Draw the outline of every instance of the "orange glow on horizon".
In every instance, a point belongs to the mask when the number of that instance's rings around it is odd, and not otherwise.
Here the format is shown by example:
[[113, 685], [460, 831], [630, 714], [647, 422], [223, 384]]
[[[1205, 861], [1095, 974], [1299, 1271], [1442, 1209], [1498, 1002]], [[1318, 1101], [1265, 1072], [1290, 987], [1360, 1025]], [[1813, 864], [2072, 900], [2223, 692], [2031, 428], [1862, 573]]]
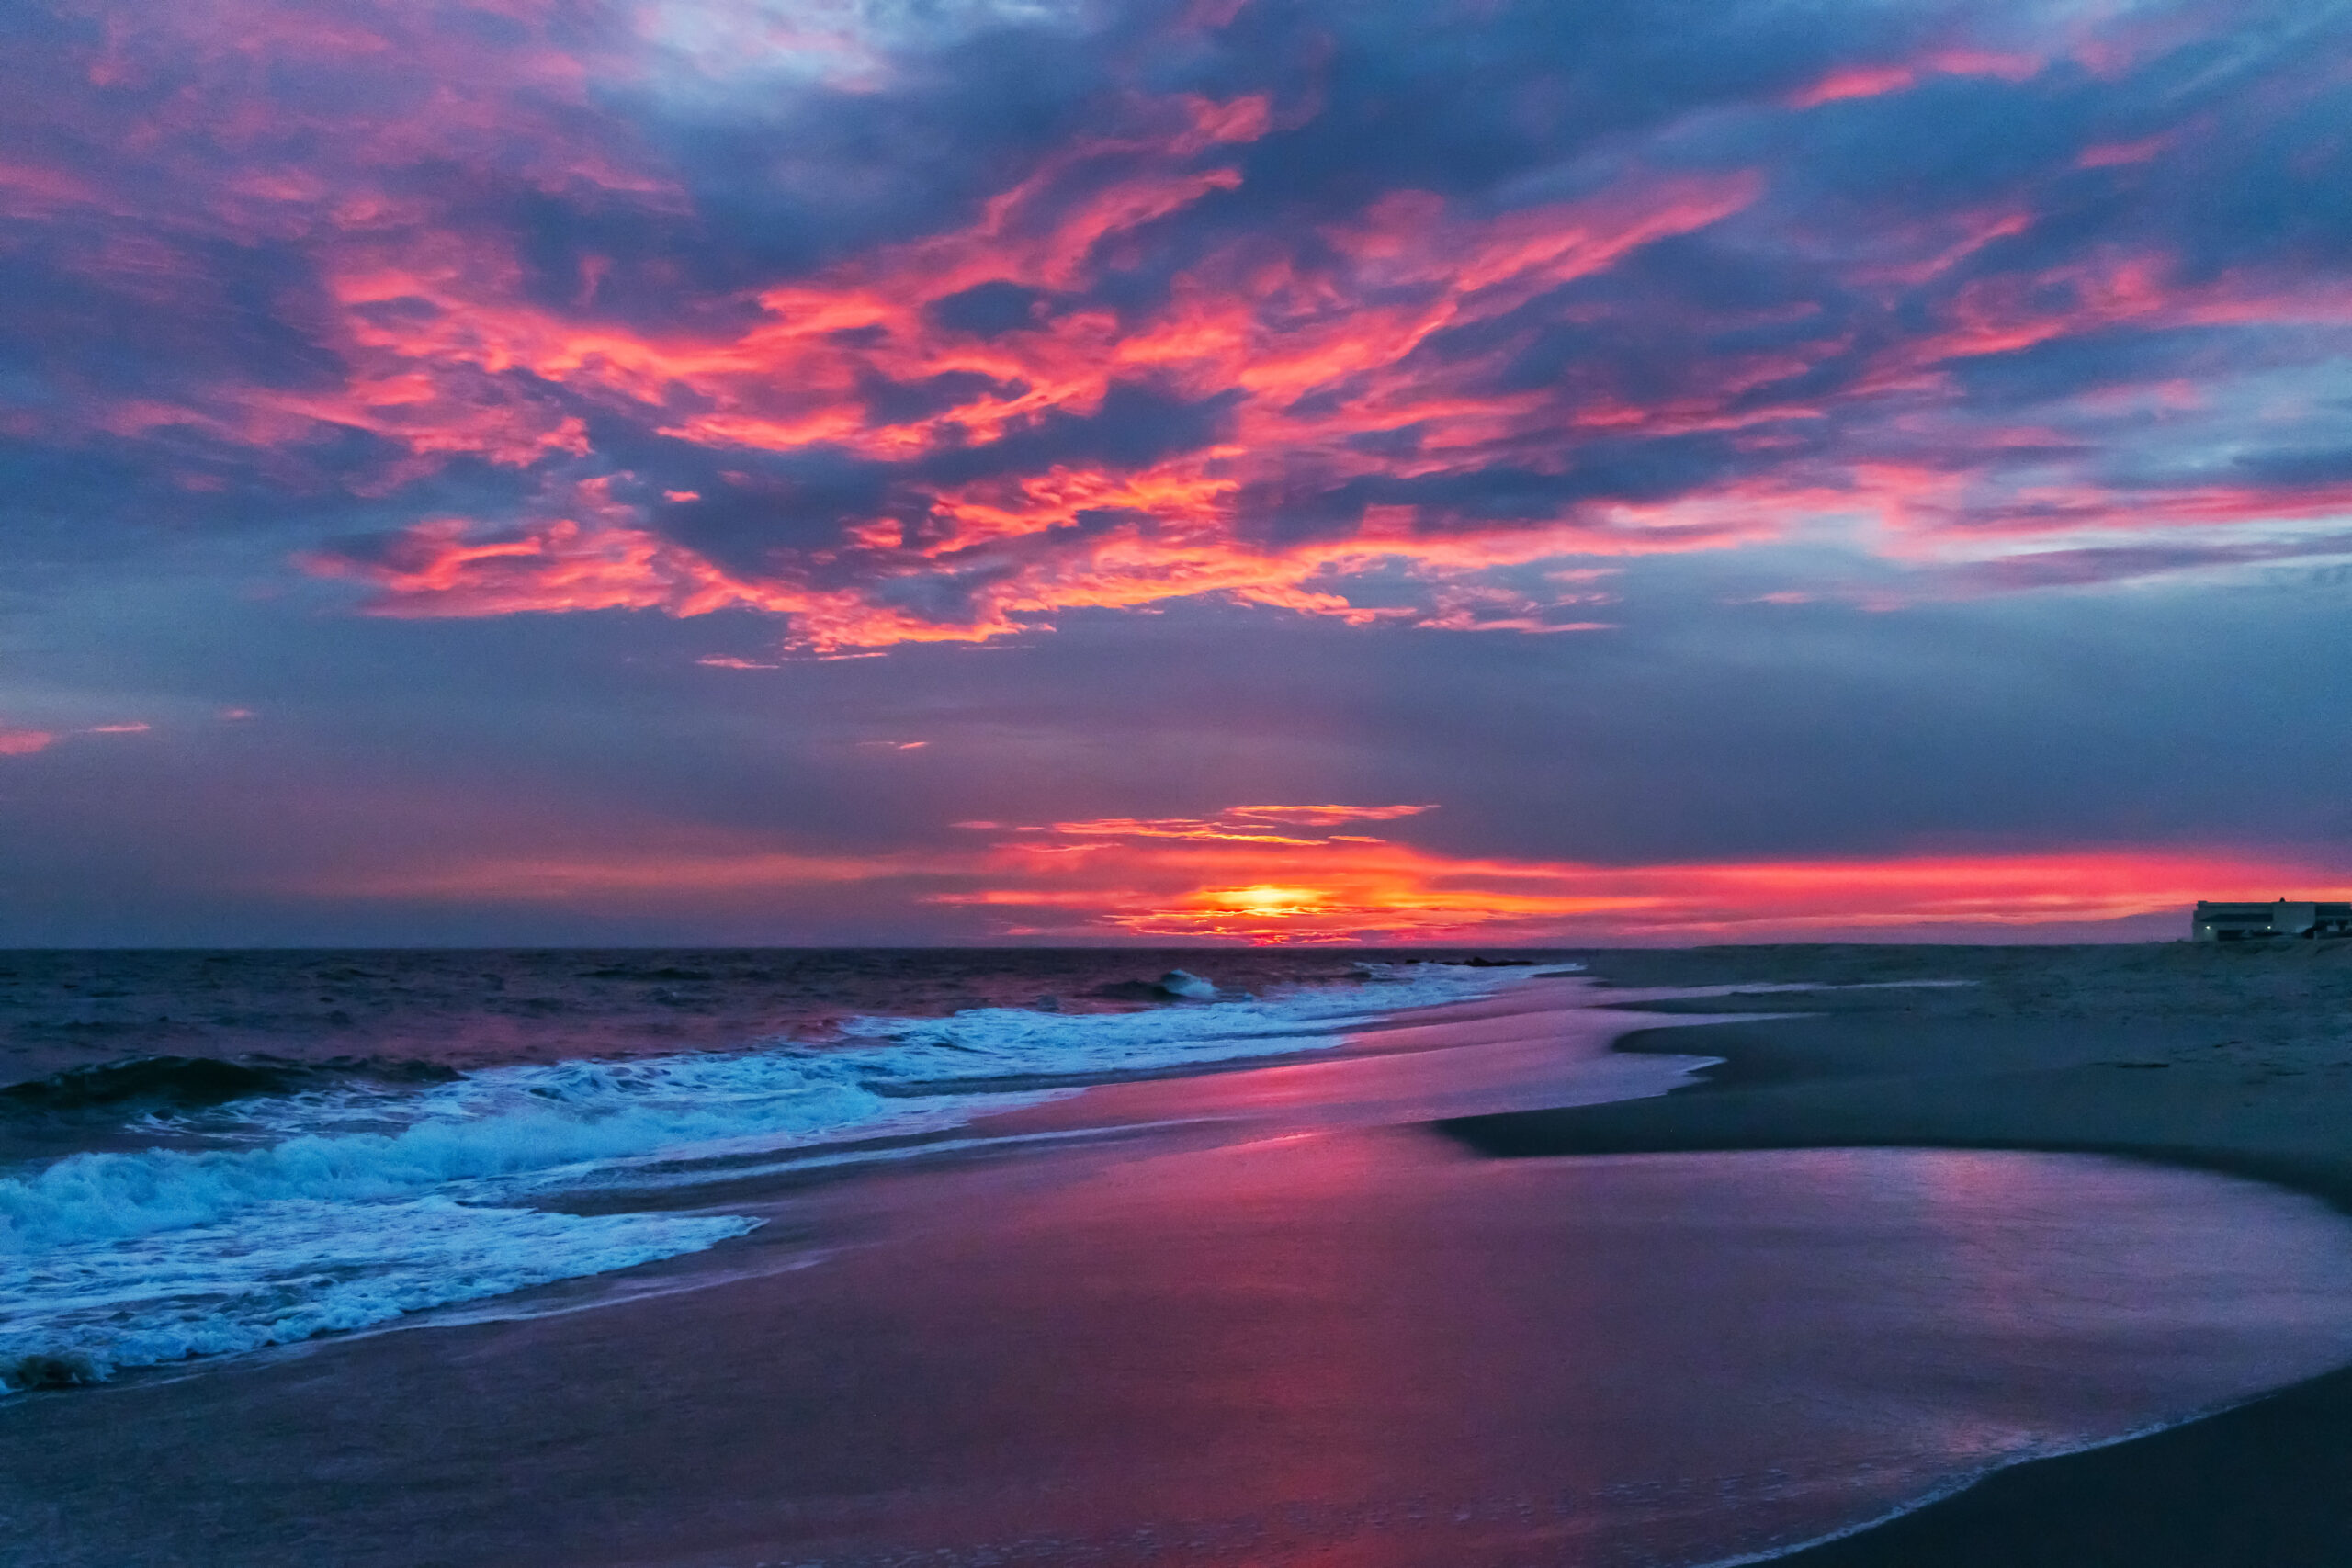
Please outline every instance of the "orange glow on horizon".
[[805, 855], [775, 847], [711, 842], [668, 852], [559, 853], [384, 873], [336, 884], [338, 894], [492, 903], [690, 908], [789, 900], [798, 889], [831, 899], [861, 886], [885, 908], [969, 908], [984, 924], [972, 936], [1017, 935], [1085, 942], [1109, 938], [1286, 943], [1679, 942], [1803, 940], [1840, 933], [1895, 938], [1912, 928], [1971, 929], [1996, 939], [2005, 929], [2061, 928], [2179, 910], [2202, 897], [2341, 888], [2335, 866], [2285, 853], [2118, 847], [1970, 854], [1922, 853], [1859, 858], [1634, 864], [1464, 857], [1353, 833], [1219, 831], [1242, 810], [1342, 827], [1362, 817], [1395, 820], [1430, 807], [1300, 806], [1238, 808], [1201, 818], [1113, 818], [1023, 828], [975, 821], [960, 829], [1005, 836], [967, 848], [869, 855]]
[[1204, 896], [1205, 903], [1264, 917], [1314, 914], [1324, 908], [1329, 897], [1322, 889], [1261, 886], [1211, 892]]

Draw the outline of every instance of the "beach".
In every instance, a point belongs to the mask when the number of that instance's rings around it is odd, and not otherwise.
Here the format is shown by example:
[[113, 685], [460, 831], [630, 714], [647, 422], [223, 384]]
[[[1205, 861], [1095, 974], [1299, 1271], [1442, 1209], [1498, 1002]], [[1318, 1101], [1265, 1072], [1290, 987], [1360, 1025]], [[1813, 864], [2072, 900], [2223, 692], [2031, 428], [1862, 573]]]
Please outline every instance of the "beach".
[[[22, 1562], [635, 1568], [1348, 1562], [1372, 1568], [1666, 1568], [1764, 1558], [1838, 1564], [2339, 1562], [2340, 1420], [2352, 1345], [2352, 1228], [2318, 1199], [2332, 1105], [2293, 1085], [2328, 1080], [2334, 955], [2148, 949], [1738, 949], [1579, 954], [1589, 968], [1401, 969], [1402, 986], [1310, 987], [1296, 1002], [1185, 1004], [1080, 1017], [996, 1010], [908, 1026], [860, 1057], [930, 1119], [795, 1129], [788, 1146], [664, 1147], [480, 1217], [671, 1229], [649, 1258], [464, 1292], [350, 1332], [156, 1365], [0, 1403], [0, 1514]], [[951, 1116], [890, 1051], [973, 1065], [990, 1041], [992, 1072]], [[628, 1079], [673, 1108], [684, 1071], [657, 1057]], [[701, 1085], [716, 1063], [734, 1105], [758, 1056], [695, 1058]], [[477, 1254], [430, 1253], [442, 1274]]]
[[[1787, 1011], [1788, 1018], [1629, 1033], [1619, 1051], [1702, 1051], [1724, 1059], [1671, 1099], [1453, 1122], [1448, 1129], [1481, 1151], [1519, 1156], [1677, 1150], [1889, 1146], [2088, 1151], [2241, 1174], [2301, 1190], [2352, 1211], [2352, 944], [2275, 943], [2061, 948], [1759, 947], [1593, 953], [1595, 971], [1618, 985], [1823, 984], [1859, 988], [1744, 998], [1743, 1007]], [[2041, 1563], [2053, 1568], [2316, 1568], [2352, 1558], [2352, 1373], [2323, 1377], [2211, 1419], [2092, 1452], [2019, 1467], [1877, 1529], [1781, 1559], [1792, 1568], [1979, 1568]], [[1900, 981], [1958, 978], [1968, 986], [1922, 988]]]

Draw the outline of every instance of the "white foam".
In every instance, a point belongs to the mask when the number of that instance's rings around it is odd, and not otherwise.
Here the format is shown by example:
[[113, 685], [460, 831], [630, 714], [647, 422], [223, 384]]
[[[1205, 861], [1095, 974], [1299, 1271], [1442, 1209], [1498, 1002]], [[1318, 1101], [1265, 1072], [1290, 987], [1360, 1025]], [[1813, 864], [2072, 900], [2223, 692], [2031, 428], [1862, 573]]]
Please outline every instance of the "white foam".
[[0, 1265], [0, 1392], [40, 1380], [34, 1365], [47, 1359], [85, 1379], [200, 1355], [247, 1350], [379, 1324], [421, 1308], [499, 1295], [553, 1280], [620, 1269], [707, 1247], [753, 1227], [743, 1217], [628, 1214], [586, 1217], [537, 1211], [469, 1206], [436, 1197], [366, 1205], [315, 1199], [280, 1200], [241, 1213], [235, 1225], [203, 1226], [105, 1246], [67, 1247]]
[[717, 1245], [750, 1227], [743, 1218], [627, 1214], [586, 1219], [514, 1207], [528, 1195], [652, 1162], [684, 1162], [944, 1128], [1057, 1092], [1035, 1082], [1156, 1070], [1329, 1047], [1379, 1013], [1485, 995], [1529, 971], [1385, 965], [1372, 985], [1297, 988], [1270, 996], [1104, 1016], [988, 1008], [934, 1020], [855, 1019], [839, 1045], [492, 1068], [424, 1090], [360, 1088], [238, 1103], [226, 1146], [80, 1154], [0, 1181], [0, 1388], [11, 1361], [56, 1355], [97, 1370], [257, 1347]]
[[1168, 973], [1159, 982], [1159, 988], [1172, 997], [1194, 1000], [1215, 1000], [1218, 995], [1218, 988], [1214, 983], [1182, 969], [1176, 969]]

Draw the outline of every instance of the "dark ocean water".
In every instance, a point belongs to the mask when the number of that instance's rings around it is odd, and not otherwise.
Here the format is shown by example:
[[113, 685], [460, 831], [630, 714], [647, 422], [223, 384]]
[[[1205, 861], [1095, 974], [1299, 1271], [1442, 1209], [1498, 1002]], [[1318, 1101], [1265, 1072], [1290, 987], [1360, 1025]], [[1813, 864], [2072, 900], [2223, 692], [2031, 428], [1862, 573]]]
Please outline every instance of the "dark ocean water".
[[1534, 972], [1528, 963], [1317, 951], [637, 951], [10, 953], [0, 962], [0, 1391], [104, 1380], [120, 1370], [255, 1348], [705, 1249], [755, 1224], [735, 1215], [560, 1212], [560, 1196], [650, 1166], [764, 1157], [866, 1140], [926, 1136], [1093, 1081], [1332, 1047], [1385, 1010], [1474, 997]]
[[[1478, 950], [1192, 949], [867, 949], [137, 951], [0, 952], [0, 1086], [141, 1055], [277, 1056], [305, 1063], [346, 1056], [469, 1067], [506, 1063], [727, 1048], [776, 1037], [827, 1039], [844, 1019], [864, 1016], [937, 1016], [966, 1009], [1051, 1007], [1104, 1012], [1168, 1003], [1152, 984], [1170, 970], [1185, 969], [1231, 990], [1360, 979], [1363, 965], [1478, 958]], [[1557, 955], [1514, 952], [1498, 957], [1521, 960]]]

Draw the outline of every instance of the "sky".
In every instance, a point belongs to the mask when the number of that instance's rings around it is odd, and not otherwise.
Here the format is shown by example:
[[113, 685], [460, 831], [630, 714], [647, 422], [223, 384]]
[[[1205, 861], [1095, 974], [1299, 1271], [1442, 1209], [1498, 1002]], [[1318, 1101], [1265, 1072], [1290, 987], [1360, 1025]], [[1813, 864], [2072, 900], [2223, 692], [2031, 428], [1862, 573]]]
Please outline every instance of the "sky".
[[2340, 896], [2351, 886], [2352, 8], [2337, 0], [19, 0], [0, 12], [0, 943], [15, 945], [1315, 942], [1522, 945], [1794, 940], [2134, 940], [2183, 935], [2194, 898]]

